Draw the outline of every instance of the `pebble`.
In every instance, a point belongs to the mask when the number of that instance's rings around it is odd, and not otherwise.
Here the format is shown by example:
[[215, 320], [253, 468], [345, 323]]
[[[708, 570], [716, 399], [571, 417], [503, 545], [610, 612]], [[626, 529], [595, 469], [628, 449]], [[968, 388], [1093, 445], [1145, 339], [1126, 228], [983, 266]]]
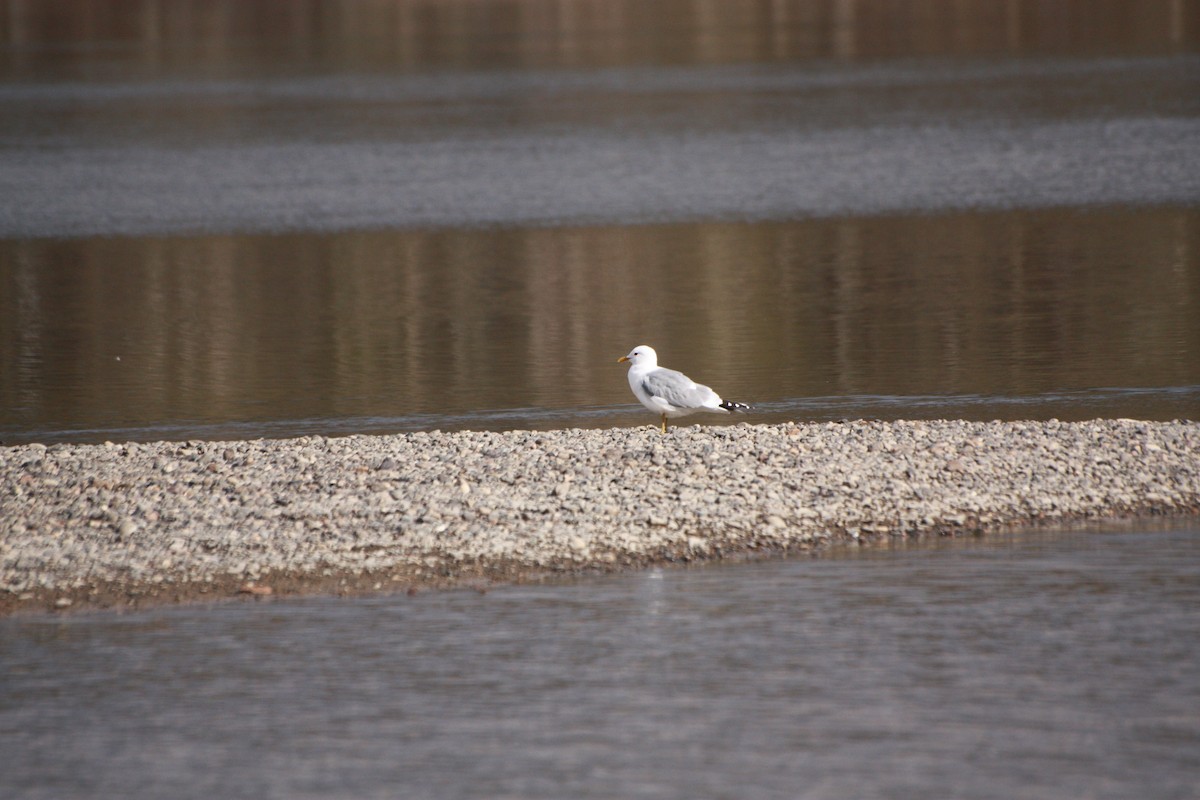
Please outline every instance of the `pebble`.
[[589, 569], [676, 559], [718, 557], [751, 549], [805, 547], [814, 542], [954, 533], [1036, 522], [1200, 511], [1200, 423], [1105, 420], [1086, 422], [972, 422], [952, 420], [676, 427], [665, 437], [653, 426], [624, 429], [403, 434], [251, 441], [0, 447], [0, 599], [102, 583], [211, 582], [226, 575], [249, 579], [282, 571], [319, 576], [348, 571], [426, 568], [452, 577], [461, 568]]

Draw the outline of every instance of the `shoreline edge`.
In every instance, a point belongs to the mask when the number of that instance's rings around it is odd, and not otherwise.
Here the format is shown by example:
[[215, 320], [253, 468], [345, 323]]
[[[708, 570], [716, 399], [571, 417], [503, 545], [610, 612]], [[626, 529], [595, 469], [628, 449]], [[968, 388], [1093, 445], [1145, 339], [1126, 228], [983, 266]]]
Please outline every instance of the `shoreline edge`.
[[0, 448], [0, 613], [136, 608], [186, 602], [324, 594], [412, 593], [430, 588], [473, 587], [644, 567], [811, 551], [839, 543], [894, 541], [1101, 520], [1200, 515], [1200, 422], [1120, 420], [1077, 422], [864, 421], [675, 427], [665, 436], [654, 427], [493, 432], [426, 432], [269, 440], [33, 445]]

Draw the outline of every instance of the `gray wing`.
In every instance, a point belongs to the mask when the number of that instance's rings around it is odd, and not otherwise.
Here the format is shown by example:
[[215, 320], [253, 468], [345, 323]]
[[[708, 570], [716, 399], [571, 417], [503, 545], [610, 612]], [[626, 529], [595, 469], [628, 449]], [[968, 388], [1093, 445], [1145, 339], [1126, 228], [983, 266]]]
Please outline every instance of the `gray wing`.
[[716, 395], [709, 387], [695, 383], [685, 375], [675, 370], [661, 368], [648, 373], [642, 381], [642, 387], [649, 395], [661, 397], [673, 407], [684, 409], [699, 408]]

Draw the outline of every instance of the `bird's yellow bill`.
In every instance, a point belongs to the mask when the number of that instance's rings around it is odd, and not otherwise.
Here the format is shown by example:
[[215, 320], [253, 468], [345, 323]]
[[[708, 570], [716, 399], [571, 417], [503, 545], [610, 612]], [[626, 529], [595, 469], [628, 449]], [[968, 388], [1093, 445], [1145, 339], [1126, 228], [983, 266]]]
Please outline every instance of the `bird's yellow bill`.
[[617, 359], [617, 363], [621, 363], [625, 362], [629, 360], [627, 356], [623, 356]]

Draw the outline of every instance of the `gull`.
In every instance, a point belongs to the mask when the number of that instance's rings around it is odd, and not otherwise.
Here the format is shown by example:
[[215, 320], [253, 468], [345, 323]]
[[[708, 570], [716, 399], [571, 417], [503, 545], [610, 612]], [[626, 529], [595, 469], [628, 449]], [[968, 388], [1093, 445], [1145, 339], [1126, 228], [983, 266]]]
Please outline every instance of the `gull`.
[[638, 345], [625, 356], [618, 358], [617, 363], [629, 362], [628, 380], [633, 393], [646, 408], [662, 416], [662, 432], [666, 434], [668, 418], [682, 417], [699, 411], [726, 413], [734, 410], [747, 411], [751, 407], [743, 403], [725, 401], [708, 386], [696, 383], [680, 372], [658, 366], [656, 350], [646, 345]]

